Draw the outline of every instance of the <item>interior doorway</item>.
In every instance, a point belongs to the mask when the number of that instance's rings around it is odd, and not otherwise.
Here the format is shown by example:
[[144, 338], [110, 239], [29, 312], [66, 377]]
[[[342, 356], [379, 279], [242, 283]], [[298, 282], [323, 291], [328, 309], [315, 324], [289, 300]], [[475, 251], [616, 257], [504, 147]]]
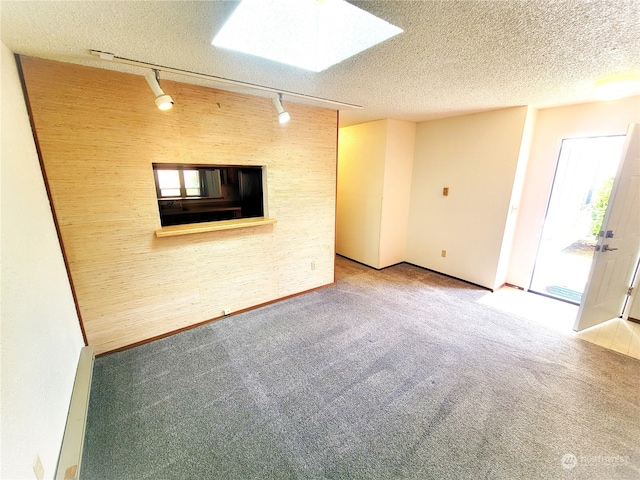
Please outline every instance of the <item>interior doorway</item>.
[[552, 189], [530, 286], [530, 291], [576, 304], [580, 303], [589, 273], [597, 239], [624, 146], [625, 135], [563, 139], [561, 147]]

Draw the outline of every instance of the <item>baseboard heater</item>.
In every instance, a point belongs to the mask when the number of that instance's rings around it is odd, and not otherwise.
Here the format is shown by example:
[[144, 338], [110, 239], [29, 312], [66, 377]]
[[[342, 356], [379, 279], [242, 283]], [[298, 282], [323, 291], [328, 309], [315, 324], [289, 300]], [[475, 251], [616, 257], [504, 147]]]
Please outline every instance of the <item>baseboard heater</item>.
[[82, 348], [79, 360], [65, 429], [55, 477], [56, 480], [75, 480], [79, 478], [90, 394], [93, 369], [95, 357], [93, 347], [87, 346]]

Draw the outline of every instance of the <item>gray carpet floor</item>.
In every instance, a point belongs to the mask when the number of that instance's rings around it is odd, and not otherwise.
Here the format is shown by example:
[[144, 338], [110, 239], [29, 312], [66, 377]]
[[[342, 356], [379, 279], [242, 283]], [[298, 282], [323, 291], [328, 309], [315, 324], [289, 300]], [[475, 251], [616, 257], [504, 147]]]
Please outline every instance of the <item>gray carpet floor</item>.
[[397, 479], [538, 479], [640, 479], [640, 361], [478, 303], [488, 291], [405, 263], [379, 271], [337, 257], [337, 285], [225, 319], [148, 344], [96, 359], [81, 475], [83, 480], [152, 479]]

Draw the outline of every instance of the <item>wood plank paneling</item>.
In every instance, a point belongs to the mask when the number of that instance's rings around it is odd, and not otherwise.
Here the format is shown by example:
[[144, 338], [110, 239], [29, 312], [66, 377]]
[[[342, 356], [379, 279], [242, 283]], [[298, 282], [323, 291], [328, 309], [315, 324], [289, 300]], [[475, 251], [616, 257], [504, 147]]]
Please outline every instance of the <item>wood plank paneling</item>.
[[[87, 339], [98, 355], [221, 316], [224, 309], [237, 311], [334, 282], [336, 151], [337, 112], [284, 101], [293, 119], [285, 126], [278, 124], [271, 100], [192, 85], [163, 81], [162, 88], [175, 99], [173, 110], [160, 112], [143, 76], [23, 57], [22, 64], [36, 132]], [[266, 165], [267, 205], [265, 216], [277, 219], [277, 224], [157, 239], [154, 232], [161, 228], [151, 163], [174, 163]]]

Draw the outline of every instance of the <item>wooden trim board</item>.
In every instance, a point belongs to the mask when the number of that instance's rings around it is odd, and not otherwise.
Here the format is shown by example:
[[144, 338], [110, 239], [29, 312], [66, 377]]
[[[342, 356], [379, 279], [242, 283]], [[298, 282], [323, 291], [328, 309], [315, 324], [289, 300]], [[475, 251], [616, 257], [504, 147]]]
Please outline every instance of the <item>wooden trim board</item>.
[[244, 228], [266, 225], [272, 225], [276, 223], [276, 219], [260, 217], [254, 218], [247, 218], [198, 223], [167, 226], [155, 231], [156, 236], [161, 238], [166, 237], [185, 235], [190, 234], [211, 232]]
[[86, 346], [81, 350], [65, 429], [55, 477], [56, 480], [76, 480], [79, 476], [80, 472], [90, 394], [94, 362], [94, 349], [90, 346]]

